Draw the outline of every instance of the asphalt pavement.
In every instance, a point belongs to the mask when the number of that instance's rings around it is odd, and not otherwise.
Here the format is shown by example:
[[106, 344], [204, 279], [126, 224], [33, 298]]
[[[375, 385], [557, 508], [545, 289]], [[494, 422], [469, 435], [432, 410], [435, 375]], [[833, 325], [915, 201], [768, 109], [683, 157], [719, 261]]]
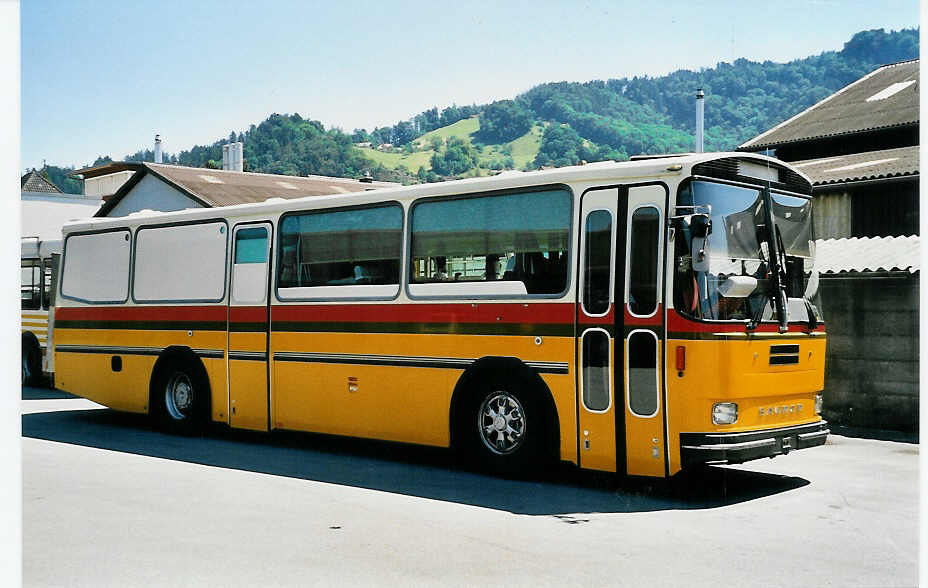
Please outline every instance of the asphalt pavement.
[[25, 586], [429, 586], [433, 585], [586, 586], [856, 586], [916, 586], [918, 555], [918, 445], [833, 436], [825, 446], [739, 466], [719, 467], [671, 484], [584, 473], [565, 466], [532, 479], [512, 480], [463, 469], [446, 450], [292, 433], [264, 435], [213, 428], [205, 436], [181, 437], [158, 431], [144, 416], [120, 414], [59, 392], [23, 389], [23, 580]]

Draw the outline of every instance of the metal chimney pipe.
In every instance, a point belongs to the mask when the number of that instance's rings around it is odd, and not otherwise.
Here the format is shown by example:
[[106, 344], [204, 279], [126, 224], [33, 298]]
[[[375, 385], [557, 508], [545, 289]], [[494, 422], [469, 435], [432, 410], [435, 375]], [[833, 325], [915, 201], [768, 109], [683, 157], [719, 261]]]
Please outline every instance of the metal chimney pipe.
[[154, 144], [154, 163], [162, 163], [162, 149], [160, 135], [156, 133]]
[[235, 155], [232, 168], [234, 171], [243, 172], [243, 142], [235, 142], [233, 144]]
[[704, 92], [700, 87], [696, 93], [697, 108], [696, 117], [696, 152], [701, 154], [704, 150]]

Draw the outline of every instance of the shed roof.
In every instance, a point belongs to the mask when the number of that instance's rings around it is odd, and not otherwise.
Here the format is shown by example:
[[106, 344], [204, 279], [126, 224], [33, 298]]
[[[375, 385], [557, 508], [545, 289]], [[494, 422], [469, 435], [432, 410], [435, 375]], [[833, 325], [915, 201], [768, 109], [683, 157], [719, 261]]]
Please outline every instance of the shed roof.
[[864, 152], [846, 155], [797, 161], [790, 164], [797, 168], [807, 175], [815, 186], [846, 182], [919, 175], [919, 145], [898, 148]]
[[756, 150], [813, 139], [919, 123], [919, 59], [882, 66], [798, 114], [739, 146], [737, 150]]
[[[132, 168], [136, 172], [101, 208], [96, 216], [105, 216], [125, 197], [144, 175], [150, 173], [188, 196], [205, 207], [214, 207], [259, 202], [275, 197], [290, 199], [302, 197], [352, 193], [398, 185], [390, 182], [363, 182], [354, 179], [323, 176], [294, 176], [197, 168], [144, 162], [128, 168], [123, 161], [112, 166], [112, 173]], [[104, 175], [99, 167], [87, 169], [95, 176]]]
[[913, 273], [920, 271], [920, 254], [919, 235], [894, 237], [850, 238], [817, 240], [815, 266], [818, 272], [824, 274], [835, 274], [846, 272], [906, 271]]
[[34, 169], [21, 177], [21, 192], [61, 193], [61, 190], [39, 172]]

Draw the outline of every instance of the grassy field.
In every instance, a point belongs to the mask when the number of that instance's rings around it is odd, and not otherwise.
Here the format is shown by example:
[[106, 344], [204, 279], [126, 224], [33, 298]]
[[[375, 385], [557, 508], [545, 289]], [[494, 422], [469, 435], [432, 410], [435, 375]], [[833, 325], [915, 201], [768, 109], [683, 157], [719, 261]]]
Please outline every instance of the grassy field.
[[[413, 144], [417, 150], [410, 154], [399, 152], [382, 152], [372, 148], [357, 148], [364, 156], [392, 170], [402, 165], [415, 174], [421, 165], [427, 171], [431, 170], [430, 160], [434, 152], [431, 148], [432, 138], [438, 138], [444, 142], [450, 137], [455, 136], [469, 144], [473, 144], [472, 135], [479, 130], [479, 119], [475, 116], [429, 132], [416, 139]], [[516, 169], [521, 169], [527, 164], [533, 161], [539, 149], [544, 126], [539, 124], [534, 126], [524, 135], [508, 143], [485, 145], [478, 155], [478, 161], [488, 166], [494, 161], [502, 161], [506, 156], [502, 150], [508, 145], [511, 149], [511, 155]], [[487, 170], [478, 168], [468, 175], [486, 175]]]
[[414, 173], [418, 170], [420, 166], [428, 170], [430, 169], [430, 159], [433, 153], [431, 149], [424, 151], [417, 151], [407, 155], [401, 152], [391, 153], [383, 152], [370, 148], [356, 148], [366, 157], [388, 168], [395, 169], [400, 165], [404, 165], [408, 169]]
[[424, 134], [413, 142], [417, 148], [422, 148], [429, 149], [432, 138], [437, 137], [443, 141], [454, 135], [468, 143], [471, 143], [471, 135], [479, 129], [479, 118], [475, 117], [464, 119], [450, 125], [436, 129]]

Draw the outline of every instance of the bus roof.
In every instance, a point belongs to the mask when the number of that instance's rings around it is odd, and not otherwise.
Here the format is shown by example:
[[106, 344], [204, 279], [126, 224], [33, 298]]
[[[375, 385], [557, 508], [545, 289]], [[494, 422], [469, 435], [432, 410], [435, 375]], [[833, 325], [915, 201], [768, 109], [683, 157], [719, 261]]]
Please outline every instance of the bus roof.
[[619, 162], [610, 161], [528, 172], [508, 171], [494, 176], [385, 188], [349, 194], [338, 194], [291, 199], [271, 198], [262, 202], [211, 208], [195, 208], [169, 212], [160, 212], [145, 210], [122, 217], [103, 217], [83, 219], [66, 224], [63, 229], [65, 233], [145, 224], [179, 222], [199, 219], [267, 215], [294, 210], [359, 205], [385, 201], [404, 200], [476, 192], [565, 183], [588, 182], [616, 183], [636, 179], [646, 180], [664, 176], [683, 177], [690, 175], [693, 166], [703, 162], [724, 158], [750, 159], [785, 166], [789, 165], [774, 158], [752, 153], [723, 152], [683, 154]]

